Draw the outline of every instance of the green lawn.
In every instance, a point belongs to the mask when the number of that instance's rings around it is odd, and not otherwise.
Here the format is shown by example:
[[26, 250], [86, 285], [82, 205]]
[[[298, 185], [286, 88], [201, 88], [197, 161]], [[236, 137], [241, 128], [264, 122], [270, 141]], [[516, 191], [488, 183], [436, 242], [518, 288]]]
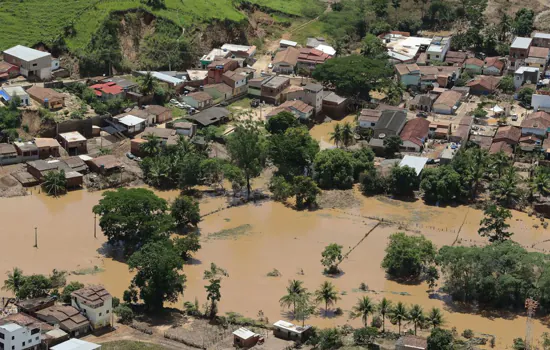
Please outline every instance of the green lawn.
[[[63, 27], [73, 21], [77, 33], [74, 37], [66, 39], [69, 48], [74, 51], [85, 46], [89, 41], [91, 36], [105, 19], [112, 11], [145, 8], [158, 16], [163, 16], [186, 28], [203, 24], [215, 20], [227, 20], [235, 22], [247, 20], [245, 15], [236, 8], [232, 0], [165, 0], [166, 9], [153, 10], [141, 4], [140, 0], [4, 0], [0, 2], [0, 23], [2, 23], [2, 34], [0, 38], [0, 51], [18, 44], [33, 45], [41, 41], [47, 42], [63, 32]], [[322, 6], [319, 0], [250, 0], [252, 2], [273, 10], [295, 16], [300, 16], [314, 8]]]
[[315, 21], [310, 23], [304, 27], [302, 27], [298, 30], [294, 31], [291, 35], [291, 40], [295, 41], [302, 45], [305, 45], [307, 41], [307, 38], [312, 37], [327, 37], [324, 32], [324, 26], [323, 22], [319, 21]]
[[102, 350], [165, 350], [168, 349], [159, 345], [141, 342], [133, 341], [115, 341], [113, 342], [109, 342], [101, 344], [102, 346]]

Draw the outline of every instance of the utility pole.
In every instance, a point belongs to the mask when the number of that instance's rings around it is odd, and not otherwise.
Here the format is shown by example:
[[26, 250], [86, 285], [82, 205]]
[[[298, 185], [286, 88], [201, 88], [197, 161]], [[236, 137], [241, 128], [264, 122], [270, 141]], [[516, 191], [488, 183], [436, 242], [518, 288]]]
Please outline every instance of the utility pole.
[[35, 227], [35, 243], [34, 247], [37, 248], [38, 248], [37, 237], [37, 227]]
[[96, 222], [96, 218], [97, 214], [94, 213], [94, 238], [97, 238], [96, 233], [96, 229], [97, 227]]

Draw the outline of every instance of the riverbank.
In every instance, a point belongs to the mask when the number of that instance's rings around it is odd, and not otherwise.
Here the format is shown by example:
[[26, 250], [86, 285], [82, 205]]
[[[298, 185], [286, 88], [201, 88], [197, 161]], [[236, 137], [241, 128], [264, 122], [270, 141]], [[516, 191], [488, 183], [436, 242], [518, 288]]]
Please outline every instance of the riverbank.
[[[314, 211], [296, 211], [280, 203], [265, 201], [218, 211], [228, 205], [225, 197], [204, 197], [201, 201], [201, 214], [216, 212], [204, 218], [198, 227], [202, 248], [184, 269], [187, 279], [185, 296], [171, 306], [182, 308], [183, 301], [198, 299], [201, 306], [206, 300], [202, 273], [213, 262], [229, 271], [229, 277], [222, 281], [220, 313], [232, 311], [254, 318], [260, 310], [273, 322], [288, 316], [280, 307], [278, 300], [284, 293], [289, 279], [300, 279], [311, 292], [328, 278], [322, 274], [320, 255], [324, 247], [333, 242], [343, 245], [345, 252], [361, 242], [341, 265], [344, 274], [330, 280], [339, 288], [341, 299], [336, 306], [342, 308], [345, 314], [337, 317], [331, 314], [326, 318], [319, 314], [308, 321], [312, 324], [323, 327], [348, 324], [358, 326], [361, 320], [349, 320], [348, 315], [357, 298], [366, 293], [376, 300], [386, 297], [395, 302], [402, 301], [409, 305], [418, 303], [426, 310], [432, 307], [443, 308], [447, 328], [455, 327], [460, 332], [469, 327], [476, 332], [496, 335], [497, 349], [510, 345], [514, 338], [524, 336], [525, 316], [461, 308], [449, 303], [445, 294], [428, 295], [426, 284], [404, 285], [388, 280], [380, 266], [389, 235], [397, 231], [406, 230], [411, 234], [422, 233], [438, 246], [457, 244], [469, 245], [486, 243], [476, 234], [483, 212], [464, 206], [442, 208], [427, 206], [421, 201], [402, 202], [385, 197], [364, 198], [357, 189], [345, 194], [354, 198], [351, 206], [344, 208], [324, 208]], [[125, 263], [110, 257], [106, 241], [98, 225], [94, 239], [94, 218], [91, 210], [101, 197], [101, 192], [75, 191], [57, 199], [40, 194], [13, 198], [0, 198], [0, 218], [4, 224], [0, 238], [6, 245], [0, 259], [0, 275], [17, 265], [26, 273], [50, 273], [53, 268], [72, 272], [68, 279], [91, 283], [102, 283], [114, 295], [121, 297], [132, 277]], [[515, 211], [510, 222], [514, 240], [525, 246], [542, 251], [549, 249], [550, 232], [542, 227], [533, 227], [539, 220]], [[536, 320], [534, 327], [535, 338], [539, 338], [546, 329], [542, 320]], [[178, 191], [155, 192], [164, 199], [174, 199]], [[364, 240], [365, 233], [381, 219], [386, 223], [378, 227]], [[282, 274], [279, 278], [266, 275], [275, 268]], [[38, 248], [34, 248], [34, 226], [38, 233]], [[369, 292], [359, 290], [361, 282], [368, 286]]]

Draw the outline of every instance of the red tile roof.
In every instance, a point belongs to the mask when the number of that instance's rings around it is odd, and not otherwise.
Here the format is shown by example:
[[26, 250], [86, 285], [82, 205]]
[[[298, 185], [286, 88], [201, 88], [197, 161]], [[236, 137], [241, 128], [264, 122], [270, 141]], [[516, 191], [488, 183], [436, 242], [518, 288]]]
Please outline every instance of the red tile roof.
[[545, 58], [545, 59], [548, 58], [550, 51], [550, 49], [548, 48], [540, 47], [536, 47], [532, 46], [529, 51], [529, 53], [528, 57]]
[[550, 114], [543, 111], [538, 111], [540, 112], [535, 112], [530, 114], [525, 118], [521, 124], [521, 128], [527, 128], [548, 129], [550, 126]]
[[507, 143], [503, 141], [498, 141], [500, 142], [494, 142], [491, 146], [489, 152], [490, 153], [492, 154], [497, 153], [501, 151], [509, 155], [513, 155], [513, 151], [512, 146]]
[[115, 95], [120, 94], [124, 91], [122, 87], [118, 86], [116, 83], [112, 82], [106, 82], [108, 83], [98, 84], [92, 85], [91, 88], [94, 89], [97, 96], [102, 96], [103, 93], [108, 94]]
[[471, 57], [473, 58], [469, 58], [464, 61], [464, 65], [472, 65], [480, 67], [483, 67], [484, 63], [482, 60], [478, 59], [479, 58]]
[[498, 69], [498, 70], [502, 70], [504, 68], [505, 64], [501, 59], [500, 57], [487, 57], [485, 60], [485, 66], [488, 67], [494, 67]]
[[332, 57], [331, 56], [319, 50], [310, 48], [304, 48], [300, 49], [299, 54], [297, 61], [303, 62], [314, 63], [318, 64], [323, 63], [328, 59]]
[[281, 108], [289, 108], [294, 109], [302, 113], [309, 113], [313, 111], [313, 107], [299, 100], [295, 100], [293, 101], [287, 101], [280, 105]]
[[429, 128], [430, 122], [424, 118], [415, 118], [415, 119], [408, 121], [403, 128], [401, 132], [400, 136], [403, 141], [409, 141], [421, 146], [423, 145], [423, 141], [427, 138], [429, 132]]
[[502, 141], [512, 144], [517, 144], [521, 136], [521, 129], [514, 126], [505, 126], [499, 128], [494, 138], [493, 137], [493, 142], [497, 142]]

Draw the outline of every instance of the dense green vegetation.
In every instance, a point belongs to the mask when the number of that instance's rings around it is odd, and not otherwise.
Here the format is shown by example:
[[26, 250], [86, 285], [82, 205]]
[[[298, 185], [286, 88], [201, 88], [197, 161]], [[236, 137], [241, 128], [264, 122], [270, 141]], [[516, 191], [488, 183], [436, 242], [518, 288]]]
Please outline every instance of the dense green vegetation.
[[[69, 1], [63, 0], [26, 0], [22, 2], [18, 0], [7, 0], [0, 3], [0, 21], [5, 28], [0, 43], [0, 50], [19, 44], [31, 46], [40, 42], [51, 44], [63, 36], [69, 49], [74, 52], [87, 46], [93, 36], [112, 13], [118, 11], [127, 11], [133, 9], [142, 9], [173, 22], [178, 26], [189, 29], [216, 21], [225, 22], [232, 26], [246, 21], [246, 15], [238, 10], [242, 1], [220, 0], [209, 1], [193, 0], [182, 2], [178, 0], [164, 0], [164, 7], [148, 6], [146, 2], [135, 0]], [[267, 10], [295, 16], [316, 16], [324, 9], [317, 0], [302, 0], [298, 1], [282, 0], [249, 0], [248, 3], [256, 4]]]
[[66, 271], [58, 271], [54, 269], [50, 275], [46, 276], [41, 274], [25, 275], [21, 269], [14, 267], [11, 271], [7, 273], [7, 277], [3, 285], [2, 290], [9, 291], [13, 293], [17, 298], [22, 299], [37, 298], [46, 296], [50, 294], [53, 295], [60, 296], [59, 289], [66, 285]]

